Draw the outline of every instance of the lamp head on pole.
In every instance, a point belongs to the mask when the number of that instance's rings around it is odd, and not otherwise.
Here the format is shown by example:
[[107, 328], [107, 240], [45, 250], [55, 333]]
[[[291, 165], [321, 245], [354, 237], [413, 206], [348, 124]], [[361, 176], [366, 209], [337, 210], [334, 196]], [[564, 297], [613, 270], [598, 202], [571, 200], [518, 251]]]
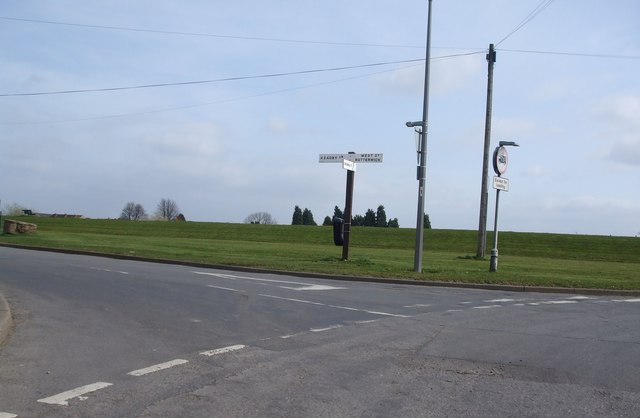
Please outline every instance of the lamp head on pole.
[[512, 141], [499, 141], [499, 146], [512, 146], [519, 147], [519, 146], [516, 142]]

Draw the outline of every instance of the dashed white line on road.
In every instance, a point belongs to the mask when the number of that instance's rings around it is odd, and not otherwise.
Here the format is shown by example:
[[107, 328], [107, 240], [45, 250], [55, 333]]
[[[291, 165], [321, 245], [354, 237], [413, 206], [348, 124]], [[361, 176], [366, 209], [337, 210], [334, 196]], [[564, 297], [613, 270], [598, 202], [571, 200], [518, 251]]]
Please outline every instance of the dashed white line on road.
[[89, 269], [98, 271], [114, 273], [126, 275], [130, 274], [128, 273], [130, 272], [114, 270], [103, 268], [89, 267]]
[[206, 275], [224, 279], [237, 280], [246, 280], [264, 283], [271, 283], [280, 284], [295, 285], [298, 287], [293, 287], [279, 286], [282, 288], [294, 290], [338, 290], [347, 289], [344, 287], [336, 287], [332, 286], [311, 284], [299, 282], [280, 280], [260, 278], [254, 277], [240, 276], [225, 274], [206, 272], [192, 271], [193, 274]]
[[314, 290], [340, 290], [347, 289], [344, 287], [338, 287], [323, 285], [317, 285], [311, 284], [313, 285], [308, 285], [300, 287], [292, 287], [280, 286], [281, 288], [286, 289], [301, 291]]
[[223, 290], [227, 291], [238, 292], [243, 292], [240, 290], [231, 288], [221, 287], [222, 286], [207, 285], [207, 287]]
[[95, 383], [79, 387], [56, 395], [41, 399], [37, 400], [37, 402], [55, 405], [67, 406], [69, 400], [113, 385], [111, 383], [101, 382], [97, 382]]
[[408, 315], [395, 314], [377, 311], [366, 310], [362, 310], [362, 312], [365, 312], [371, 314], [384, 316], [388, 316], [402, 318], [408, 318], [412, 317]]
[[226, 347], [210, 350], [199, 353], [202, 355], [208, 356], [212, 356], [226, 353], [234, 351], [240, 350], [246, 347], [245, 345], [237, 344], [239, 345], [234, 345]]
[[513, 302], [517, 301], [515, 299], [505, 298], [503, 299], [498, 299], [486, 300], [483, 302], [492, 303], [501, 303], [509, 302]]
[[635, 303], [640, 302], [640, 298], [637, 298], [633, 299], [629, 299], [613, 300], [613, 302], [618, 302]]
[[302, 303], [315, 305], [322, 306], [327, 306], [326, 304], [322, 303], [303, 300], [299, 299], [291, 298], [280, 297], [271, 295], [263, 294], [259, 294], [259, 296], [288, 301]]
[[338, 305], [326, 305], [333, 308], [334, 308], [346, 310], [357, 311], [359, 311], [359, 309], [355, 308], [342, 306]]
[[16, 418], [17, 416], [17, 415], [9, 413], [4, 412], [0, 412], [0, 418]]
[[188, 363], [188, 360], [180, 359], [177, 359], [163, 363], [162, 363], [145, 368], [129, 372], [128, 375], [139, 377], [147, 374], [163, 370], [179, 365], [183, 364]]
[[332, 326], [327, 327], [323, 328], [319, 328], [311, 329], [309, 331], [314, 333], [327, 331], [340, 328], [343, 326], [341, 325], [334, 325]]
[[476, 306], [472, 308], [474, 309], [489, 309], [502, 307], [502, 305], [488, 305], [486, 306]]
[[405, 318], [410, 318], [410, 316], [383, 312], [360, 309], [335, 305], [326, 304], [322, 303], [304, 300], [292, 298], [288, 298], [265, 294], [260, 294], [259, 296], [288, 301], [308, 304], [320, 306], [324, 306], [339, 309], [348, 310], [352, 311], [363, 312], [376, 315], [396, 317]]
[[407, 305], [403, 306], [405, 308], [413, 308], [428, 307], [433, 306], [430, 304], [415, 304], [411, 305]]

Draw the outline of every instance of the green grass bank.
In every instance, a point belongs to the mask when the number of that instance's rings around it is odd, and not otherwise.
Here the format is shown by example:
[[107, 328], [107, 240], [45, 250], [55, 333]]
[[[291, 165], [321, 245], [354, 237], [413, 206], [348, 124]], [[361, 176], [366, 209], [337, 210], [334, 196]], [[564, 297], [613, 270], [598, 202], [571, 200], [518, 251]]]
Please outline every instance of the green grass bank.
[[[351, 238], [351, 260], [341, 261], [341, 248], [332, 244], [332, 228], [283, 225], [257, 225], [220, 223], [100, 220], [28, 217], [10, 218], [39, 225], [35, 234], [1, 235], [0, 242], [17, 245], [69, 249], [172, 260], [316, 273], [457, 282], [503, 284], [531, 286], [633, 290], [640, 290], [640, 238], [530, 233], [500, 232], [498, 273], [490, 273], [488, 255], [485, 260], [475, 260], [476, 231], [458, 230], [425, 230], [422, 274], [413, 272], [415, 229], [353, 227]], [[492, 233], [488, 234], [488, 245], [492, 242]]]

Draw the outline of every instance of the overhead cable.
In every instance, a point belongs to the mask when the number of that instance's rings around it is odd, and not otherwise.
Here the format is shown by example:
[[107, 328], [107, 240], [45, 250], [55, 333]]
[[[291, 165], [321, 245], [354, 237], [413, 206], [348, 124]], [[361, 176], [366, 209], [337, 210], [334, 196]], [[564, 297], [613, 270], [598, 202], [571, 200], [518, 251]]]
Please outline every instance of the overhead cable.
[[[397, 64], [414, 63], [424, 61], [424, 58], [416, 59], [373, 63], [351, 66], [346, 66], [288, 72], [245, 76], [240, 76], [214, 79], [178, 82], [146, 84], [141, 85], [83, 89], [15, 93], [0, 93], [0, 97], [12, 97], [35, 96], [86, 93], [99, 92], [109, 92], [127, 90], [192, 85], [236, 81], [253, 79], [282, 77], [296, 75], [341, 71], [346, 70], [391, 65]], [[448, 55], [434, 58], [434, 60], [439, 60], [476, 54], [481, 52], [477, 51], [475, 52]]]
[[538, 4], [535, 9], [526, 16], [514, 29], [505, 36], [498, 42], [496, 43], [496, 47], [514, 34], [531, 21], [543, 11], [552, 3], [556, 0], [542, 0], [542, 2]]
[[326, 45], [345, 46], [387, 47], [388, 48], [407, 48], [424, 49], [424, 46], [412, 45], [390, 44], [342, 42], [307, 40], [280, 38], [218, 34], [178, 31], [160, 30], [104, 25], [83, 24], [79, 23], [53, 21], [36, 19], [31, 19], [0, 16], [0, 19], [11, 21], [54, 25], [85, 28], [123, 31], [183, 36], [204, 37], [241, 40], [289, 43]]

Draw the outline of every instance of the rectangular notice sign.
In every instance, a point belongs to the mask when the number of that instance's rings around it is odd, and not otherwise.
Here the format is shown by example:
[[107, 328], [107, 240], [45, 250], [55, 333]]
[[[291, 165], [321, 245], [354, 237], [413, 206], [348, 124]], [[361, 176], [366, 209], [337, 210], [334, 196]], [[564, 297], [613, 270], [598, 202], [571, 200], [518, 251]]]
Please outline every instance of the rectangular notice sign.
[[356, 163], [383, 163], [383, 153], [373, 153], [351, 154], [346, 153], [342, 154], [319, 154], [319, 163], [342, 163], [343, 160], [347, 160], [352, 161]]
[[495, 176], [493, 178], [493, 188], [499, 190], [508, 191], [509, 187], [509, 180], [506, 178]]

